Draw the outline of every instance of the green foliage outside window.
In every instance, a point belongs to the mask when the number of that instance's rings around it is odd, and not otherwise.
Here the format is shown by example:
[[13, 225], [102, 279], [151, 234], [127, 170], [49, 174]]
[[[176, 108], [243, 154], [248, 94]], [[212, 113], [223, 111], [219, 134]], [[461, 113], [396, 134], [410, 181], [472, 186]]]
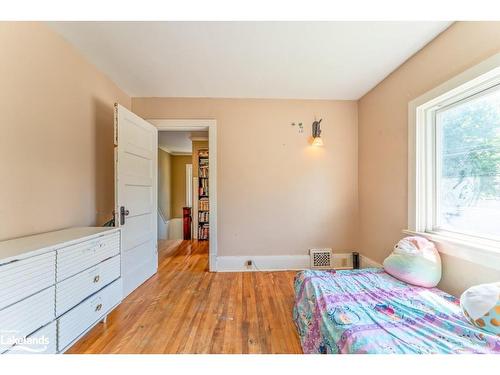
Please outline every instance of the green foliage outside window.
[[500, 198], [500, 90], [496, 93], [478, 98], [444, 111], [439, 115], [439, 122], [442, 133], [442, 178], [457, 178], [457, 183], [464, 178], [475, 178], [479, 180], [477, 198], [484, 199]]

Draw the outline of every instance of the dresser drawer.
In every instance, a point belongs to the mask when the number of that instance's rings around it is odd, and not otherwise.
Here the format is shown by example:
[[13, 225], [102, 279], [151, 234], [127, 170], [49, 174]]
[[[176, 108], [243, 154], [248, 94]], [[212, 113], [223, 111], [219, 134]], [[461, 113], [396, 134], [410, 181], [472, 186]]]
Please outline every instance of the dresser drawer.
[[5, 354], [57, 354], [57, 341], [56, 322], [54, 321], [49, 324], [41, 328], [37, 331], [29, 336], [25, 343], [21, 345], [16, 345], [10, 348]]
[[48, 253], [0, 265], [0, 310], [40, 291], [55, 284], [55, 250]]
[[6, 308], [0, 311], [0, 335], [2, 335], [0, 342], [0, 353], [11, 347], [13, 341], [31, 334], [48, 323], [55, 319], [55, 308], [54, 304], [55, 292], [54, 286], [51, 287]]
[[122, 300], [122, 284], [120, 278], [92, 296], [87, 299], [58, 319], [58, 350], [62, 351], [90, 327], [108, 313], [116, 305]]
[[120, 256], [115, 256], [72, 277], [61, 282], [56, 285], [56, 317], [61, 315], [82, 301], [108, 284], [120, 277]]
[[100, 237], [57, 250], [57, 267], [56, 271], [57, 283], [74, 275], [118, 254], [120, 250], [120, 237], [118, 232], [113, 234]]

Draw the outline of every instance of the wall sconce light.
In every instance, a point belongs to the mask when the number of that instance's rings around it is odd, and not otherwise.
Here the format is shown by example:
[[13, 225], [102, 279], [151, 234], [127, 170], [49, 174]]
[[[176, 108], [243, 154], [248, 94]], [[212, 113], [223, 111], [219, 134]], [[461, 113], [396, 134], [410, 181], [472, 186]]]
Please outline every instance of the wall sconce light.
[[314, 121], [312, 125], [312, 135], [313, 139], [312, 144], [314, 146], [324, 146], [323, 141], [320, 136], [321, 136], [321, 131], [320, 124], [322, 120], [321, 118], [319, 121]]

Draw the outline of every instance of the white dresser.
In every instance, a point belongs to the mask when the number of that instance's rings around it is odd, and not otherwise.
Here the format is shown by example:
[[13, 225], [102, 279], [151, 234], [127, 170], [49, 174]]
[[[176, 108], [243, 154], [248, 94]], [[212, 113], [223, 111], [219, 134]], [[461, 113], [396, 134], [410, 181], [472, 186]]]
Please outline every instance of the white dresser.
[[112, 309], [121, 302], [123, 294], [121, 275], [121, 261], [120, 230], [116, 228], [90, 227], [78, 227], [0, 242], [0, 353], [62, 353], [96, 324], [105, 319]]

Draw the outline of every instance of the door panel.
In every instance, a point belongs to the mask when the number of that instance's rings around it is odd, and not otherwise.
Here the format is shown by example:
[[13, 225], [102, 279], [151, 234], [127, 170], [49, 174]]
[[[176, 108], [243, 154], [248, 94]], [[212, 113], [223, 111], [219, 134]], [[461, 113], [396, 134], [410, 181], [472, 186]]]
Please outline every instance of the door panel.
[[132, 181], [129, 180], [126, 184], [126, 188], [123, 195], [124, 201], [128, 203], [126, 207], [130, 212], [127, 218], [131, 218], [133, 217], [152, 213], [153, 200], [152, 191], [153, 190], [152, 186], [147, 186], [137, 185]]
[[[130, 293], [156, 272], [157, 268], [157, 145], [157, 130], [154, 126], [118, 104], [115, 107], [115, 130], [116, 154], [115, 171], [116, 205], [115, 209], [117, 214], [115, 221], [122, 230], [122, 272], [124, 296]], [[121, 224], [120, 215], [120, 209], [123, 205], [128, 212], [124, 224]]]
[[151, 234], [151, 228], [153, 224], [152, 215], [146, 214], [132, 217], [128, 216], [126, 220], [126, 224], [129, 230], [123, 232], [123, 241], [129, 244], [128, 249], [132, 248], [144, 242], [150, 238]]
[[149, 159], [141, 157], [138, 157], [134, 154], [128, 153], [123, 154], [123, 162], [127, 164], [128, 168], [127, 172], [129, 176], [133, 176], [145, 178], [150, 178], [153, 172], [151, 169], [151, 164]]

